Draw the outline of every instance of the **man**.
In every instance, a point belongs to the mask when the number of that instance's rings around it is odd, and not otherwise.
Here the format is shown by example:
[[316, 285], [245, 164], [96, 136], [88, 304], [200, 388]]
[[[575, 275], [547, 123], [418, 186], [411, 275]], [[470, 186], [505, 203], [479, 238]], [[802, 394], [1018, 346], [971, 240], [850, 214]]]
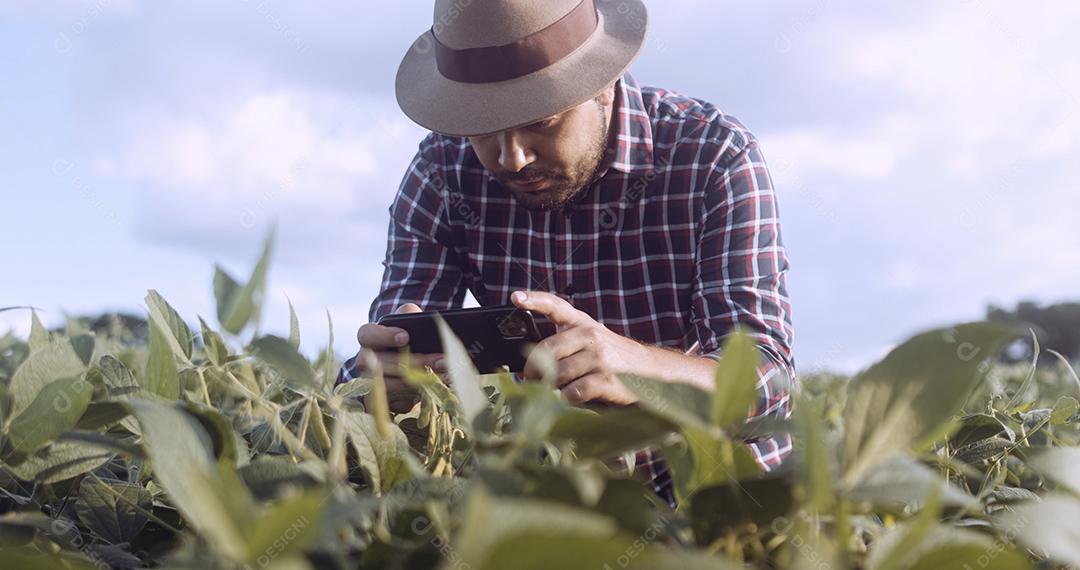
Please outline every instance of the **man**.
[[[647, 13], [640, 1], [564, 0], [436, 0], [435, 25], [415, 42], [398, 69], [397, 100], [407, 116], [431, 130], [407, 171], [392, 208], [384, 278], [367, 323], [357, 332], [360, 345], [376, 353], [386, 372], [393, 412], [408, 411], [416, 400], [399, 377], [397, 356], [387, 349], [408, 344], [407, 332], [373, 323], [388, 313], [441, 310], [460, 306], [468, 289], [482, 306], [511, 303], [549, 317], [558, 332], [541, 343], [558, 359], [558, 386], [568, 401], [631, 405], [636, 397], [617, 380], [624, 371], [672, 382], [687, 382], [711, 391], [715, 361], [724, 337], [738, 326], [757, 340], [762, 354], [757, 415], [789, 413], [788, 389], [794, 376], [790, 303], [786, 291], [787, 258], [781, 239], [777, 204], [756, 139], [739, 123], [708, 103], [656, 88], [640, 88], [626, 70], [643, 43]], [[748, 442], [757, 460], [766, 470], [777, 466], [791, 450], [790, 438], [785, 437]], [[651, 454], [638, 460], [656, 491], [670, 500], [670, 476]], [[413, 355], [413, 363], [445, 372], [442, 355]], [[341, 381], [359, 375], [357, 358], [346, 363]], [[525, 369], [526, 378], [540, 377], [534, 360]]]

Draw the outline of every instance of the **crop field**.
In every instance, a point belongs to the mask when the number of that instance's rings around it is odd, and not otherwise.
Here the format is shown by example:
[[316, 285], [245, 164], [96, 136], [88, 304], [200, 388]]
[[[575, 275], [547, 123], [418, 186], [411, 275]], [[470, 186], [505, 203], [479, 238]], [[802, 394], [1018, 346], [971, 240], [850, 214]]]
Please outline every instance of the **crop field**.
[[[147, 294], [148, 343], [120, 323], [105, 331], [72, 319], [65, 330], [47, 330], [32, 311], [24, 310], [34, 326], [28, 338], [0, 337], [0, 569], [65, 568], [382, 568], [511, 569], [730, 568], [1007, 569], [1080, 567], [1080, 429], [1080, 380], [1062, 356], [1035, 347], [1035, 364], [1002, 364], [997, 357], [1006, 346], [1033, 333], [999, 324], [967, 323], [918, 334], [852, 377], [820, 374], [800, 379], [791, 418], [745, 421], [755, 397], [757, 350], [746, 335], [729, 336], [713, 392], [636, 377], [622, 379], [641, 401], [631, 408], [570, 407], [547, 382], [516, 384], [508, 374], [478, 376], [461, 344], [443, 328], [452, 381], [449, 386], [427, 369], [409, 374], [422, 400], [409, 414], [390, 415], [380, 374], [334, 386], [343, 355], [334, 355], [332, 338], [315, 358], [302, 354], [295, 313], [289, 336], [266, 335], [258, 329], [272, 244], [270, 239], [248, 278], [239, 280], [218, 269], [213, 281], [217, 315], [185, 315], [153, 290]], [[679, 504], [673, 510], [612, 460], [649, 447], [659, 449], [670, 464]], [[797, 449], [779, 470], [763, 473], [743, 443], [757, 434], [791, 432]]]

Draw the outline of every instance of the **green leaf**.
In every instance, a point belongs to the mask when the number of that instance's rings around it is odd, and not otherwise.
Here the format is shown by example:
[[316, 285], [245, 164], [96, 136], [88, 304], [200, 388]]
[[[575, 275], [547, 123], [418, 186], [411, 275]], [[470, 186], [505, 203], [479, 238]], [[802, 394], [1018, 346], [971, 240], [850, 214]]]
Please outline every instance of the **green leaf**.
[[223, 269], [219, 266], [215, 266], [215, 272], [213, 280], [213, 285], [216, 303], [218, 322], [224, 324], [227, 317], [230, 305], [237, 296], [241, 288], [240, 284]]
[[141, 388], [131, 370], [121, 361], [111, 355], [103, 355], [98, 363], [98, 369], [100, 373], [107, 398], [120, 400], [124, 400], [137, 393]]
[[[5, 517], [0, 517], [0, 554], [13, 548], [28, 545], [38, 537], [40, 532], [45, 532], [49, 527], [52, 521], [45, 514], [39, 513], [23, 512], [25, 513], [7, 513]], [[28, 503], [31, 497], [19, 497]]]
[[178, 400], [180, 393], [180, 387], [179, 370], [177, 365], [175, 352], [171, 347], [169, 333], [156, 322], [151, 321], [149, 325], [150, 333], [149, 351], [142, 386], [146, 391], [159, 396], [167, 400]]
[[569, 465], [547, 466], [528, 470], [532, 487], [531, 495], [535, 497], [551, 499], [591, 508], [596, 506], [604, 492], [607, 482], [601, 469], [598, 469], [596, 459]]
[[1039, 451], [1030, 457], [1027, 462], [1029, 466], [1051, 479], [1068, 488], [1074, 493], [1080, 494], [1080, 472], [1077, 468], [1080, 463], [1080, 448], [1074, 447], [1059, 447]]
[[488, 401], [481, 388], [479, 376], [465, 347], [441, 317], [436, 314], [435, 318], [448, 367], [448, 373], [451, 380], [452, 387], [459, 401], [463, 417], [461, 424], [471, 433], [473, 422], [477, 415], [488, 406]]
[[190, 364], [193, 348], [194, 336], [186, 323], [166, 300], [156, 290], [149, 290], [145, 300], [149, 310], [150, 321], [164, 331], [168, 333], [165, 337], [170, 348], [176, 356], [185, 362]]
[[0, 445], [2, 445], [4, 432], [5, 432], [12, 405], [12, 400], [7, 385], [1, 382], [0, 383]]
[[257, 499], [266, 500], [274, 497], [286, 489], [294, 487], [305, 488], [310, 487], [318, 483], [311, 471], [288, 460], [272, 456], [262, 456], [237, 470], [241, 478]]
[[228, 349], [225, 344], [221, 336], [210, 328], [202, 317], [199, 317], [203, 346], [208, 359], [213, 363], [220, 366], [227, 362], [229, 355]]
[[[941, 544], [922, 553], [910, 568], [914, 570], [968, 570], [972, 568], [971, 561], [976, 561], [980, 569], [993, 570], [1030, 570], [1034, 567], [1027, 557], [1010, 547], [1001, 545], [973, 533], [965, 533], [964, 538], [971, 537], [970, 542], [961, 542], [949, 544]], [[958, 529], [948, 529], [944, 534], [954, 537]]]
[[1080, 528], [1074, 522], [1080, 520], [1080, 499], [1063, 495], [1052, 495], [1037, 503], [1014, 506], [994, 524], [1005, 536], [1017, 536], [1021, 542], [1032, 548], [1047, 552], [1051, 559], [1075, 567], [1080, 567]]
[[3, 460], [9, 466], [17, 465], [26, 460], [29, 455], [55, 440], [57, 436], [75, 426], [87, 407], [93, 392], [93, 387], [85, 381], [77, 378], [68, 378], [54, 381], [43, 388], [33, 402], [14, 419], [9, 427], [4, 445]]
[[371, 384], [372, 389], [366, 401], [370, 413], [375, 420], [375, 424], [379, 435], [384, 439], [390, 439], [392, 435], [391, 431], [393, 422], [390, 415], [389, 403], [385, 380], [380, 365], [375, 364], [376, 360], [370, 352], [363, 354], [368, 360], [369, 367], [376, 371]]
[[85, 366], [67, 339], [57, 339], [30, 353], [14, 373], [8, 386], [12, 400], [11, 417], [17, 416], [30, 405], [46, 385], [58, 379], [79, 376], [85, 371]]
[[234, 560], [244, 560], [247, 556], [245, 533], [255, 518], [253, 500], [232, 467], [217, 463], [214, 457], [211, 437], [196, 418], [176, 407], [148, 400], [133, 399], [128, 403], [142, 427], [143, 438], [153, 471], [154, 478], [170, 497], [170, 503], [176, 507], [187, 522], [193, 527], [222, 554]]
[[[235, 466], [241, 459], [240, 447], [243, 443], [243, 439], [234, 430], [231, 423], [221, 412], [216, 409], [208, 407], [203, 404], [189, 401], [185, 401], [180, 404], [185, 412], [198, 421], [211, 440], [212, 452], [216, 460], [230, 466]], [[246, 459], [246, 454], [242, 457]]]
[[1007, 439], [999, 437], [991, 437], [986, 439], [975, 441], [955, 450], [954, 457], [960, 461], [974, 465], [995, 456], [1006, 452], [1016, 447], [1015, 443]]
[[625, 451], [642, 449], [676, 430], [676, 426], [667, 420], [653, 415], [639, 408], [628, 407], [607, 409], [598, 412], [580, 408], [570, 408], [556, 420], [549, 434], [552, 439], [574, 440], [575, 450], [579, 457], [611, 458]]
[[[294, 349], [299, 350], [301, 341], [300, 336], [299, 325], [298, 318], [291, 300], [287, 298], [290, 316], [290, 331], [288, 341], [293, 347]], [[331, 326], [331, 338], [332, 336], [332, 324]]]
[[931, 490], [926, 496], [927, 504], [915, 518], [884, 536], [871, 552], [867, 562], [868, 569], [879, 570], [890, 570], [906, 567], [918, 556], [918, 551], [937, 524], [937, 519], [940, 513], [940, 496], [936, 490]]
[[1080, 403], [1074, 398], [1070, 396], [1062, 396], [1056, 402], [1051, 413], [1051, 422], [1056, 425], [1062, 425], [1068, 423], [1071, 418], [1075, 416], [1080, 409]]
[[317, 534], [327, 498], [324, 492], [310, 491], [301, 495], [284, 500], [272, 506], [259, 516], [247, 536], [247, 560], [263, 566], [276, 558], [300, 552]]
[[46, 484], [51, 484], [78, 476], [97, 468], [112, 459], [115, 454], [109, 450], [82, 442], [69, 442], [57, 441], [46, 448], [37, 452], [19, 465], [8, 467], [19, 479]]
[[272, 229], [265, 240], [261, 255], [253, 270], [249, 281], [242, 287], [220, 267], [215, 268], [214, 286], [219, 320], [223, 329], [233, 334], [237, 334], [254, 318], [258, 320], [265, 291], [269, 263], [276, 231]]
[[[463, 526], [456, 547], [463, 561], [475, 569], [483, 568], [516, 567], [520, 564], [535, 564], [545, 556], [543, 552], [530, 553], [531, 557], [519, 556], [517, 562], [508, 566], [498, 566], [501, 553], [497, 551], [496, 546], [512, 537], [516, 543], [525, 532], [546, 533], [557, 536], [565, 534], [575, 536], [611, 539], [617, 530], [614, 522], [607, 518], [588, 511], [555, 503], [535, 500], [494, 498], [477, 486], [467, 500]], [[589, 564], [571, 564], [551, 567], [581, 567]], [[573, 553], [580, 553], [581, 548], [574, 548]]]
[[57, 553], [49, 551], [44, 552], [37, 547], [25, 546], [14, 548], [0, 548], [0, 567], [22, 570], [54, 570], [58, 569], [73, 570], [97, 570], [98, 566], [82, 555], [64, 551]]
[[511, 415], [514, 420], [509, 427], [513, 433], [522, 438], [525, 443], [537, 447], [546, 439], [556, 421], [568, 408], [567, 403], [550, 387], [542, 383], [513, 384], [511, 379], [508, 384], [517, 390], [517, 396], [508, 398], [511, 411]]
[[88, 366], [92, 359], [94, 353], [95, 343], [95, 336], [89, 333], [80, 333], [71, 336], [69, 341], [76, 354], [84, 365]]
[[287, 340], [277, 336], [270, 335], [257, 339], [252, 344], [253, 354], [268, 364], [284, 377], [287, 384], [296, 389], [306, 391], [316, 387], [315, 376], [309, 361], [298, 352]]
[[843, 493], [846, 498], [853, 501], [864, 501], [880, 509], [892, 508], [903, 513], [902, 506], [921, 506], [931, 494], [938, 494], [941, 503], [947, 506], [979, 510], [979, 501], [948, 482], [940, 473], [908, 457], [901, 455], [873, 468], [856, 486]]
[[134, 443], [133, 437], [114, 435], [94, 431], [72, 430], [63, 433], [56, 438], [56, 442], [65, 442], [86, 443], [101, 449], [110, 451], [136, 459], [145, 459], [146, 455], [142, 448]]
[[[334, 386], [339, 369], [339, 364], [335, 361], [334, 348], [334, 342], [333, 321], [328, 309], [327, 311], [328, 333], [328, 343], [325, 351], [324, 358], [323, 390], [327, 391]], [[296, 336], [297, 342], [299, 342], [299, 334], [297, 331]]]
[[793, 396], [796, 400], [793, 404], [794, 416], [799, 432], [799, 439], [803, 444], [802, 452], [797, 454], [797, 460], [801, 465], [800, 473], [805, 491], [806, 509], [811, 512], [827, 511], [832, 508], [834, 501], [833, 484], [836, 467], [834, 458], [826, 444], [827, 432], [824, 422], [825, 403], [822, 399], [813, 400], [800, 393]]
[[881, 361], [855, 377], [848, 386], [848, 397], [844, 413], [845, 432], [841, 447], [842, 484], [850, 487], [871, 469], [906, 449], [927, 447], [935, 440], [947, 435], [953, 419], [967, 397], [978, 384], [985, 369], [981, 362], [997, 355], [1005, 344], [1016, 336], [1008, 327], [982, 323], [974, 323], [919, 334], [892, 351]]
[[1034, 568], [1026, 557], [998, 539], [965, 529], [935, 523], [934, 519], [920, 515], [916, 521], [902, 526], [882, 537], [881, 543], [871, 550], [867, 563], [867, 570], [887, 570], [899, 568], [910, 570], [967, 570], [974, 568], [997, 570], [1023, 570]]
[[736, 333], [729, 336], [724, 345], [721, 358], [715, 370], [715, 391], [712, 397], [711, 417], [713, 425], [724, 428], [732, 424], [746, 420], [756, 400], [756, 388], [759, 378], [757, 370], [762, 358], [751, 336], [741, 333]]
[[48, 346], [53, 340], [53, 334], [48, 331], [41, 322], [37, 314], [36, 310], [31, 310], [31, 330], [28, 341], [29, 351], [32, 353]]
[[458, 565], [478, 570], [513, 568], [517, 570], [549, 570], [553, 568], [632, 568], [636, 569], [677, 568], [684, 570], [705, 569], [730, 569], [736, 567], [717, 558], [664, 550], [651, 546], [663, 540], [664, 526], [661, 519], [636, 537], [621, 533], [611, 518], [594, 512], [548, 501], [511, 498], [494, 498], [477, 486], [468, 498], [462, 530], [451, 547], [458, 559]]
[[467, 562], [467, 568], [498, 570], [509, 568], [517, 570], [550, 570], [556, 568], [596, 568], [602, 570], [609, 568], [624, 568], [634, 570], [654, 570], [660, 568], [677, 568], [681, 570], [713, 569], [720, 570], [733, 570], [739, 567], [715, 557], [686, 551], [666, 550], [646, 545], [649, 537], [655, 538], [660, 531], [652, 528], [644, 538], [621, 535], [610, 536], [578, 534], [571, 529], [531, 529], [526, 532], [507, 537], [493, 544], [491, 550], [485, 554], [477, 564]]
[[723, 485], [707, 487], [697, 491], [689, 505], [690, 515], [695, 539], [700, 546], [707, 546], [733, 529], [748, 523], [754, 523], [760, 526], [768, 526], [773, 520], [788, 514], [794, 506], [793, 490], [790, 483], [785, 478], [773, 478], [731, 483]]
[[140, 485], [117, 481], [105, 481], [92, 476], [83, 479], [80, 486], [76, 510], [79, 520], [98, 536], [113, 544], [132, 542], [148, 521], [148, 514], [153, 511], [152, 495]]
[[688, 473], [679, 471], [673, 468], [677, 482], [685, 497], [692, 495], [695, 489], [761, 477], [762, 470], [745, 444], [732, 440], [725, 435], [712, 430], [687, 427], [682, 430], [692, 460], [693, 470]]
[[338, 421], [342, 422], [357, 455], [360, 464], [366, 471], [376, 492], [381, 493], [388, 491], [399, 483], [410, 479], [413, 475], [408, 464], [408, 457], [412, 452], [406, 436], [397, 425], [391, 424], [391, 438], [384, 438], [379, 433], [375, 418], [369, 414], [353, 411], [344, 411], [339, 414]]
[[665, 382], [635, 375], [619, 375], [620, 381], [638, 397], [637, 405], [682, 427], [689, 426], [705, 428], [711, 425], [712, 403], [712, 396], [707, 392], [690, 384]]
[[998, 418], [987, 414], [968, 414], [959, 419], [960, 427], [949, 437], [949, 444], [954, 450], [982, 440], [1001, 436], [1011, 441], [1015, 441], [1015, 432]]

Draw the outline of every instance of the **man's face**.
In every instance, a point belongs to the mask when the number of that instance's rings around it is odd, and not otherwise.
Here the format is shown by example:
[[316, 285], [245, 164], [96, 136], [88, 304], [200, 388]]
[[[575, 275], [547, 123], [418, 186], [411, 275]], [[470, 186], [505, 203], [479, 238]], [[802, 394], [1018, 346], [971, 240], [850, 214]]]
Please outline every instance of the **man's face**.
[[614, 86], [611, 86], [597, 97], [571, 109], [533, 124], [488, 135], [470, 137], [470, 141], [481, 162], [487, 170], [512, 192], [519, 203], [532, 210], [551, 210], [559, 208], [591, 182], [601, 166], [607, 146], [610, 120], [614, 97]]

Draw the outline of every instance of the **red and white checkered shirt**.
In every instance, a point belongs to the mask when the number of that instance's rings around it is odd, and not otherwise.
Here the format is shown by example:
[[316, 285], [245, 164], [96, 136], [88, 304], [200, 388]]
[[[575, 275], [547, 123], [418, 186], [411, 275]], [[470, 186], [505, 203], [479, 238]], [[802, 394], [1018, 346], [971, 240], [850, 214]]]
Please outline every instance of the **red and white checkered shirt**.
[[[467, 289], [482, 306], [508, 304], [515, 290], [539, 290], [559, 294], [614, 332], [647, 343], [715, 358], [725, 336], [738, 326], [758, 342], [762, 355], [755, 416], [790, 414], [789, 388], [796, 377], [791, 349], [793, 337], [790, 302], [786, 291], [787, 255], [782, 242], [778, 207], [767, 168], [755, 138], [744, 126], [709, 103], [657, 88], [639, 87], [628, 73], [617, 84], [614, 148], [609, 148], [600, 176], [559, 211], [527, 210], [483, 167], [467, 138], [428, 134], [411, 163], [392, 206], [382, 291], [370, 307], [372, 323], [409, 301], [429, 311], [461, 307]], [[767, 471], [779, 465], [792, 449], [789, 435], [747, 441], [758, 463]], [[654, 451], [640, 453], [636, 464], [656, 492], [673, 504], [670, 473]], [[359, 373], [349, 360], [338, 381], [346, 381]]]

